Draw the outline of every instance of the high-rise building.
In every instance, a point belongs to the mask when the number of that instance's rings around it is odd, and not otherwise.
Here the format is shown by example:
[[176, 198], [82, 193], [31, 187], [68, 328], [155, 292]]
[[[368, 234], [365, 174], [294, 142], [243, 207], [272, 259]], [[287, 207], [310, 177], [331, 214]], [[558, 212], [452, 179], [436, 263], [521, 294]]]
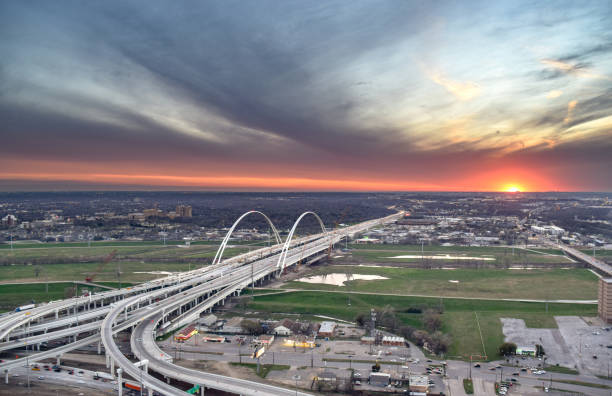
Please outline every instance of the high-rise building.
[[612, 323], [612, 278], [603, 279], [603, 278], [599, 280], [598, 301], [598, 313], [600, 318], [606, 323]]
[[176, 208], [176, 215], [180, 217], [192, 217], [192, 207], [188, 205], [178, 205]]

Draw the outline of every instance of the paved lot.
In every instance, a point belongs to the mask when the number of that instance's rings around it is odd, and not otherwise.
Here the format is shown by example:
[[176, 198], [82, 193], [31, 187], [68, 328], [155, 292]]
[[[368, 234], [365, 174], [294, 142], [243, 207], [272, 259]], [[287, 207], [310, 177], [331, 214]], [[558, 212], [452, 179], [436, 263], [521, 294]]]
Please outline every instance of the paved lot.
[[448, 379], [447, 383], [447, 387], [450, 396], [467, 396], [464, 389], [462, 380], [461, 378], [459, 379]]
[[[612, 359], [612, 349], [606, 347], [612, 344], [612, 331], [603, 330], [599, 320], [589, 318], [589, 323], [582, 318], [575, 316], [559, 316], [555, 318], [559, 329], [545, 329], [527, 328], [523, 320], [517, 319], [502, 318], [503, 330], [506, 340], [520, 345], [533, 346], [538, 343], [543, 346], [547, 356], [546, 365], [558, 364], [565, 367], [575, 368], [582, 372], [597, 375], [608, 375], [608, 364]], [[542, 364], [541, 360], [522, 364], [535, 366]]]

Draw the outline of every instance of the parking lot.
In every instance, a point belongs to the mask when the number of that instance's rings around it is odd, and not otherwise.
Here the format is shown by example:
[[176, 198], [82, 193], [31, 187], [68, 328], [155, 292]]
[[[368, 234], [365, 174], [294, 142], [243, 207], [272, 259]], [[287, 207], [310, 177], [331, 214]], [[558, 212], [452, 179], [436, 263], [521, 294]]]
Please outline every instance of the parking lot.
[[[575, 316], [554, 317], [559, 329], [527, 328], [523, 320], [502, 318], [503, 330], [506, 341], [512, 342], [520, 346], [534, 346], [538, 344], [542, 345], [545, 351], [546, 365], [558, 365], [597, 375], [607, 375], [609, 363], [612, 358], [612, 348], [607, 348], [608, 345], [612, 345], [612, 330], [606, 330], [602, 323], [597, 318], [587, 319]], [[522, 361], [521, 365], [536, 366], [543, 364], [542, 359], [526, 363]]]

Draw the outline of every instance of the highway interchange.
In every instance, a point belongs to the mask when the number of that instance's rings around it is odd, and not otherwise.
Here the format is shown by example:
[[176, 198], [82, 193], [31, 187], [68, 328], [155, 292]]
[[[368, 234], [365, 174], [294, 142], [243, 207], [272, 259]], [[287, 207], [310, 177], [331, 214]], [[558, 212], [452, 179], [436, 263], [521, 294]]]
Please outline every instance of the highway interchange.
[[[332, 245], [343, 239], [380, 224], [394, 221], [404, 213], [399, 213], [380, 219], [376, 219], [339, 229], [327, 231], [316, 214], [307, 211], [299, 217], [285, 242], [222, 260], [222, 255], [233, 230], [244, 217], [263, 213], [251, 211], [240, 217], [228, 232], [211, 266], [154, 280], [137, 286], [52, 302], [28, 310], [3, 315], [0, 319], [0, 350], [26, 347], [32, 349], [32, 353], [0, 364], [7, 384], [11, 373], [42, 359], [56, 358], [59, 363], [63, 354], [78, 348], [97, 344], [99, 354], [103, 347], [110, 372], [121, 380], [127, 375], [141, 383], [152, 396], [154, 391], [164, 395], [184, 395], [185, 391], [170, 385], [170, 378], [205, 387], [225, 390], [244, 395], [294, 395], [295, 391], [275, 386], [186, 369], [172, 363], [172, 359], [158, 348], [155, 342], [156, 329], [162, 328], [166, 332], [196, 320], [201, 313], [225, 302], [227, 298], [240, 293], [245, 287], [281, 275], [284, 268], [305, 260], [315, 260], [325, 256]], [[297, 226], [304, 216], [315, 216], [322, 227], [322, 233], [304, 238], [293, 238]], [[132, 351], [140, 360], [136, 363], [129, 360], [120, 350], [115, 341], [116, 333], [132, 328], [131, 343]], [[68, 337], [71, 342], [40, 352], [40, 343]], [[150, 374], [148, 370], [153, 370], [169, 380], [163, 381]]]

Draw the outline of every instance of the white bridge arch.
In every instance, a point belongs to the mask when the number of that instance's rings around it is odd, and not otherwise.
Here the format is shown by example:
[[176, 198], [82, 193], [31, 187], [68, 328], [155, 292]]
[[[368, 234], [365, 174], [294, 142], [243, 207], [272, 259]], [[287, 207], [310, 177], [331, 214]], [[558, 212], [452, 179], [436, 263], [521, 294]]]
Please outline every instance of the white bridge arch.
[[221, 261], [223, 253], [230, 238], [233, 232], [236, 227], [242, 220], [244, 218], [251, 214], [259, 214], [264, 217], [270, 226], [274, 235], [277, 244], [281, 244], [282, 240], [275, 226], [272, 222], [267, 215], [259, 211], [252, 210], [247, 212], [242, 215], [234, 222], [232, 226], [227, 233], [218, 249], [214, 258], [211, 265], [219, 264]]
[[326, 238], [330, 238], [329, 237], [327, 230], [323, 222], [319, 216], [314, 212], [308, 211], [301, 214], [296, 221], [290, 231], [284, 244], [277, 264], [277, 268], [281, 271], [285, 269], [286, 263], [286, 257], [293, 237], [296, 229], [300, 222], [305, 216], [310, 215], [314, 216], [317, 219]]

